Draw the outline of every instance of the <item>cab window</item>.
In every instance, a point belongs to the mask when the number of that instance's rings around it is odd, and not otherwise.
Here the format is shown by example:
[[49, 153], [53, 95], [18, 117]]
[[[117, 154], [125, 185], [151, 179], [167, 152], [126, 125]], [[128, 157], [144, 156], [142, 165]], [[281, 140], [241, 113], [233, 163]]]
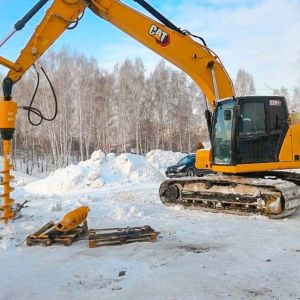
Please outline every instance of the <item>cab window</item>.
[[261, 135], [266, 134], [265, 106], [263, 102], [250, 102], [248, 103], [246, 102], [241, 105], [241, 112], [239, 126], [239, 130], [240, 136], [247, 135]]

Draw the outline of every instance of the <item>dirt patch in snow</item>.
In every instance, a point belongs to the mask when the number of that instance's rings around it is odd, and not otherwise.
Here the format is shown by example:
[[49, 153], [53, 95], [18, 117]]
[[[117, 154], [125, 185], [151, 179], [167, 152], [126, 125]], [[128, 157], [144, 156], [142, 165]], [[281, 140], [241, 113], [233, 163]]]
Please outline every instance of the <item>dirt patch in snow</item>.
[[[263, 296], [267, 296], [266, 295], [272, 296], [268, 294], [272, 293], [272, 290], [267, 288], [261, 288], [263, 289], [251, 290], [246, 290], [246, 291], [249, 295], [250, 296], [254, 298]], [[275, 297], [274, 299], [276, 299]]]
[[186, 250], [184, 251], [189, 252], [197, 254], [208, 252], [217, 248], [215, 247], [196, 245], [181, 245], [177, 247], [180, 249]]

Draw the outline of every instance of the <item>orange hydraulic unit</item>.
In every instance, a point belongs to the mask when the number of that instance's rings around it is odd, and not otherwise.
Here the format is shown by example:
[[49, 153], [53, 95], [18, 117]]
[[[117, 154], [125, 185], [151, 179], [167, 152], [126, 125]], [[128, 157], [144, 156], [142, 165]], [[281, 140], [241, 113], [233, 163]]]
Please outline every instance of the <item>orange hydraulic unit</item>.
[[90, 211], [89, 207], [85, 206], [82, 206], [66, 214], [61, 222], [58, 223], [55, 228], [58, 232], [67, 232], [75, 228], [81, 224], [87, 219], [88, 213]]

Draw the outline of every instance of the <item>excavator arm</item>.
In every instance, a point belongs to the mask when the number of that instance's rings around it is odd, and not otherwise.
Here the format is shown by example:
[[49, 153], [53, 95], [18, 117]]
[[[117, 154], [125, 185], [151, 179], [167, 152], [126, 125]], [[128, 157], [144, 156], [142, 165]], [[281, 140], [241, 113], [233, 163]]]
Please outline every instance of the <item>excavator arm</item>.
[[196, 42], [188, 33], [181, 31], [177, 31], [165, 25], [146, 16], [116, 0], [55, 0], [48, 10], [32, 36], [15, 63], [10, 62], [5, 59], [0, 57], [0, 63], [5, 66], [11, 68], [4, 82], [4, 94], [6, 98], [10, 97], [12, 85], [19, 80], [22, 76], [34, 63], [60, 36], [68, 27], [77, 22], [87, 6], [97, 15], [125, 32], [185, 72], [197, 83], [205, 95], [210, 105], [214, 107], [216, 100], [232, 97], [234, 94], [232, 83], [226, 71], [217, 55], [207, 47]]

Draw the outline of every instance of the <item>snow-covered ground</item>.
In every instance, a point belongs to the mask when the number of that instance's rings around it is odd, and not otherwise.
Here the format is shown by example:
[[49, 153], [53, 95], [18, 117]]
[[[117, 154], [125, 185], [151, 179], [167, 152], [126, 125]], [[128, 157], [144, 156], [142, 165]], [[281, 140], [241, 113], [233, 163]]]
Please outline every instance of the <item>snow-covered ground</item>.
[[[0, 299], [183, 299], [300, 299], [300, 212], [284, 220], [270, 220], [261, 216], [244, 217], [165, 207], [159, 200], [158, 191], [164, 168], [180, 159], [182, 155], [157, 151], [141, 157], [124, 154], [120, 157], [105, 156], [100, 152], [96, 152], [90, 160], [54, 173], [47, 178], [39, 180], [17, 174], [16, 190], [13, 194], [19, 203], [26, 199], [30, 200], [29, 207], [23, 210], [23, 217], [8, 225], [0, 224]], [[81, 205], [88, 205], [91, 209], [88, 219], [90, 228], [120, 227], [150, 225], [162, 234], [159, 240], [153, 243], [141, 243], [112, 247], [89, 249], [85, 240], [76, 243], [69, 247], [60, 246], [38, 247], [17, 246], [30, 234], [50, 220], [59, 221], [65, 213]], [[119, 271], [126, 271], [125, 276], [119, 277]]]

